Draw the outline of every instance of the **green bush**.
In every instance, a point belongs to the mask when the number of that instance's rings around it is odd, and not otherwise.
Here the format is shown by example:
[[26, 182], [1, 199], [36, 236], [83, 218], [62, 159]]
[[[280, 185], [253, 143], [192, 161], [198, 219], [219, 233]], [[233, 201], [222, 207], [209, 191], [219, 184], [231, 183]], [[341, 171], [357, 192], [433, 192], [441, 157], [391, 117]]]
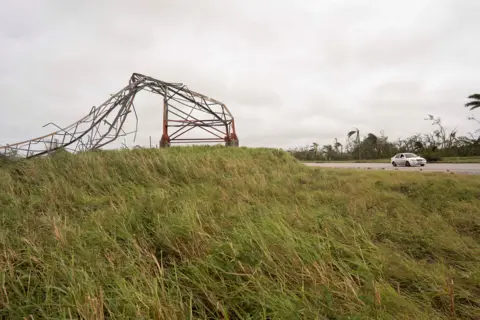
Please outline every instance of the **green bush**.
[[432, 153], [427, 153], [423, 156], [427, 161], [428, 162], [435, 162], [442, 161], [443, 158], [437, 153], [431, 152]]

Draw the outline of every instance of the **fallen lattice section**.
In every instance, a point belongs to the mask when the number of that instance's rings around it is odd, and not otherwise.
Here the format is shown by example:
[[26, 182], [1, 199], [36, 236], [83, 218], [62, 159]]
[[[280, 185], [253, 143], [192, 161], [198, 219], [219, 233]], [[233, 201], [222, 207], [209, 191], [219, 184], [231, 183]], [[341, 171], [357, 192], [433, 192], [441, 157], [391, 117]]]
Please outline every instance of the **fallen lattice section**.
[[[61, 127], [51, 122], [44, 126], [54, 126], [57, 130], [46, 135], [32, 139], [3, 146], [0, 146], [0, 155], [30, 158], [45, 155], [61, 149], [74, 153], [99, 149], [123, 136], [130, 135], [136, 136], [138, 128], [138, 118], [134, 103], [135, 97], [140, 91], [147, 91], [162, 97], [163, 112], [162, 135], [160, 141], [160, 147], [167, 147], [174, 143], [224, 143], [228, 146], [238, 146], [238, 138], [235, 131], [234, 118], [226, 106], [221, 102], [191, 90], [185, 84], [164, 82], [135, 72], [131, 77], [128, 85], [112, 96], [98, 107], [93, 107], [85, 117], [66, 127]], [[136, 119], [135, 129], [131, 132], [125, 132], [123, 128], [127, 117], [132, 114]]]

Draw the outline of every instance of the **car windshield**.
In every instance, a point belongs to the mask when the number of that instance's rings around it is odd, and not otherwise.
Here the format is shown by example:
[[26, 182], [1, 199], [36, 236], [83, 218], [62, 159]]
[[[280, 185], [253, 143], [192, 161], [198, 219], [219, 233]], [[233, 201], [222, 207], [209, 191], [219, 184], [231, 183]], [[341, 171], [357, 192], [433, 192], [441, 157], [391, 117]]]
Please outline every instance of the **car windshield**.
[[405, 154], [404, 154], [406, 158], [410, 158], [417, 157], [417, 155], [412, 153], [407, 153]]

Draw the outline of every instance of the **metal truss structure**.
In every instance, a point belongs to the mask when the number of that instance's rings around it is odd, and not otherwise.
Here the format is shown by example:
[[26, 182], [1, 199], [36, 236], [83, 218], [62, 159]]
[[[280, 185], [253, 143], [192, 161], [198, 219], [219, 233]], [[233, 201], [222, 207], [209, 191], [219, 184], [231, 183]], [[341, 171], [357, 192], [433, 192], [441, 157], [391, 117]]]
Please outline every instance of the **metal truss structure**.
[[[115, 94], [98, 107], [93, 107], [87, 115], [73, 124], [62, 128], [51, 122], [45, 126], [55, 126], [57, 130], [49, 134], [26, 141], [0, 146], [0, 155], [6, 156], [13, 155], [17, 157], [30, 158], [49, 154], [61, 149], [75, 153], [98, 149], [112, 142], [122, 136], [132, 134], [136, 137], [138, 126], [138, 118], [134, 103], [135, 96], [142, 90], [163, 96], [163, 128], [159, 147], [167, 147], [174, 143], [206, 143], [219, 142], [224, 143], [228, 146], [238, 146], [238, 140], [235, 130], [234, 117], [223, 103], [188, 89], [185, 85], [178, 83], [167, 83], [135, 72], [131, 77], [128, 85]], [[124, 123], [132, 112], [136, 119], [135, 130], [128, 133], [123, 130]], [[184, 138], [186, 133], [197, 130], [194, 137]], [[198, 137], [198, 131], [206, 133], [208, 137]]]

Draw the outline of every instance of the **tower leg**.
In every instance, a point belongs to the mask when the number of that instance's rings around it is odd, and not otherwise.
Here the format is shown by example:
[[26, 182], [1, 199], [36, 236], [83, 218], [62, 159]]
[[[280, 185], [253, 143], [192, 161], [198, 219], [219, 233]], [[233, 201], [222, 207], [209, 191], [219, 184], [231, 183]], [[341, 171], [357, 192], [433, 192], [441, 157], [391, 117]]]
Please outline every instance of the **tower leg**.
[[231, 131], [230, 135], [226, 138], [226, 144], [224, 144], [228, 147], [238, 147], [239, 145], [239, 141], [237, 135], [236, 136], [235, 125], [234, 120], [232, 120], [231, 127]]
[[225, 145], [228, 147], [238, 147], [239, 145], [239, 141], [237, 140], [229, 140], [231, 141], [227, 141]]
[[168, 135], [162, 135], [162, 138], [160, 140], [160, 148], [165, 148], [170, 147], [170, 143]]
[[160, 148], [165, 148], [170, 146], [170, 139], [168, 135], [168, 103], [167, 99], [168, 87], [165, 87], [165, 91], [163, 109], [163, 133], [160, 142]]

